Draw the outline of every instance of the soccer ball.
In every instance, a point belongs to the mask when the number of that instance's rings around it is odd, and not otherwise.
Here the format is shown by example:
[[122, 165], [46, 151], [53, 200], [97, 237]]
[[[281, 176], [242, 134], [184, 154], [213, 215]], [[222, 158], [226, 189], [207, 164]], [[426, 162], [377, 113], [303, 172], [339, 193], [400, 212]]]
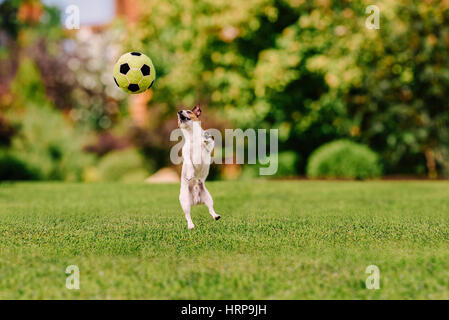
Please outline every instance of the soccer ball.
[[153, 86], [156, 76], [156, 72], [151, 59], [147, 56], [138, 52], [131, 52], [125, 54], [119, 59], [114, 68], [114, 78], [116, 85], [127, 93], [136, 94], [141, 93], [149, 89]]

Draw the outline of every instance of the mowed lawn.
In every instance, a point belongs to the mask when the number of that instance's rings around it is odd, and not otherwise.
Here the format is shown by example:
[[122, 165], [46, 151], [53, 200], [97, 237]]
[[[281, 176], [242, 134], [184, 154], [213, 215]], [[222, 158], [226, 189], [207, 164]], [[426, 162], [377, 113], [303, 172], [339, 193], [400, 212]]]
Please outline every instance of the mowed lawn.
[[[222, 299], [449, 299], [449, 182], [326, 182], [316, 181], [256, 182], [216, 182], [207, 184], [215, 200], [216, 211], [223, 216], [219, 222], [214, 222], [204, 207], [194, 207], [192, 214], [196, 229], [189, 231], [178, 201], [179, 185], [81, 184], [35, 183], [0, 184], [0, 299], [7, 299]], [[71, 264], [80, 268], [80, 290], [66, 290], [66, 268]], [[368, 265], [376, 265], [380, 270], [380, 290], [368, 290], [365, 286]]]

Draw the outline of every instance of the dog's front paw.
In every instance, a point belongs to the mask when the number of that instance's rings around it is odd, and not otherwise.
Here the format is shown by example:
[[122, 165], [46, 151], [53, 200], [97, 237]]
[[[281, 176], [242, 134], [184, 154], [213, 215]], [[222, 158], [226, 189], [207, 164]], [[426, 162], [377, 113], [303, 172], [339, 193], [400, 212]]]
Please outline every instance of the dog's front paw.
[[195, 228], [195, 225], [193, 224], [189, 224], [188, 227], [189, 230], [191, 230]]
[[222, 217], [220, 215], [216, 215], [215, 217], [214, 215], [214, 219], [217, 221]]

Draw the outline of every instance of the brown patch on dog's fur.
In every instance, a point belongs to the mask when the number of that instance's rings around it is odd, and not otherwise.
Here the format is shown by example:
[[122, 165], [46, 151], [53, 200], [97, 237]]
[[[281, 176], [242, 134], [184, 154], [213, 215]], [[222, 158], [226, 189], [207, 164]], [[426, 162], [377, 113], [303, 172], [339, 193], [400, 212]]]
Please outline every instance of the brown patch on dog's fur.
[[195, 106], [192, 110], [193, 114], [194, 114], [196, 119], [197, 119], [198, 122], [200, 120], [198, 119], [200, 116], [202, 112], [201, 107], [200, 109], [199, 105]]
[[202, 112], [199, 106], [195, 106], [192, 110], [188, 110], [187, 113], [189, 117], [192, 121], [200, 121], [199, 118]]
[[197, 118], [196, 114], [189, 110], [188, 112], [187, 110], [188, 117], [193, 121], [199, 121], [198, 116]]

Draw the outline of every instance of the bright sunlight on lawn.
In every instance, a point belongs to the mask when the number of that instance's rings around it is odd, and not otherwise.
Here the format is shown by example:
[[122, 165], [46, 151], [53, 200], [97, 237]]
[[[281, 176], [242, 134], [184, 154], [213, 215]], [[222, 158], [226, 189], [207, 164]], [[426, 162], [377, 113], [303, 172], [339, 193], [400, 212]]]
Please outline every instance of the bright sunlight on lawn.
[[[178, 202], [178, 185], [170, 185], [20, 183], [0, 185], [0, 299], [29, 298], [49, 299], [53, 298], [162, 299], [270, 299], [337, 298], [349, 299], [380, 298], [426, 298], [449, 299], [449, 182], [379, 182], [217, 182], [208, 184], [222, 219], [215, 223], [203, 207], [194, 208], [192, 216], [197, 228], [189, 232]], [[365, 289], [365, 270], [371, 264], [380, 268], [380, 290]], [[80, 291], [66, 289], [65, 268], [76, 264], [80, 270]]]

